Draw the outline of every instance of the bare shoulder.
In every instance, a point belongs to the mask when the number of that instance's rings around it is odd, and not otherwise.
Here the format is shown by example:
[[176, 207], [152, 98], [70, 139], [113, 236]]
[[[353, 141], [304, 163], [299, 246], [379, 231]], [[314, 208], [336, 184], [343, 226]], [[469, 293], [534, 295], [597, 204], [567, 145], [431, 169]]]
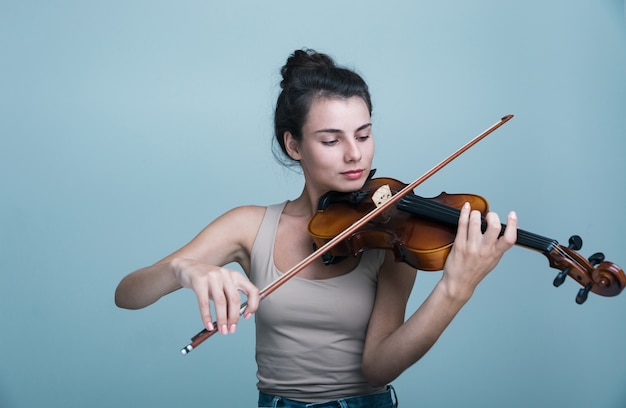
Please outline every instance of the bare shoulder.
[[206, 234], [211, 240], [216, 239], [220, 239], [240, 247], [238, 248], [247, 254], [251, 253], [250, 252], [266, 210], [265, 206], [247, 205], [233, 208], [219, 217], [205, 228], [201, 234]]
[[247, 205], [234, 208], [222, 214], [205, 227], [186, 245], [166, 258], [162, 262], [175, 257], [194, 259], [209, 264], [222, 266], [234, 262], [238, 263], [247, 271], [251, 249], [260, 225], [265, 213], [266, 207], [262, 206]]
[[265, 206], [251, 205], [244, 205], [232, 209], [223, 214], [220, 218], [233, 218], [233, 221], [239, 220], [243, 218], [247, 221], [254, 219], [256, 219], [260, 222], [264, 215], [266, 208]]
[[246, 238], [250, 238], [254, 239], [266, 211], [266, 206], [246, 205], [233, 208], [219, 217], [207, 227], [216, 226], [220, 228], [224, 228], [231, 229], [231, 233], [240, 233], [242, 241], [246, 241]]

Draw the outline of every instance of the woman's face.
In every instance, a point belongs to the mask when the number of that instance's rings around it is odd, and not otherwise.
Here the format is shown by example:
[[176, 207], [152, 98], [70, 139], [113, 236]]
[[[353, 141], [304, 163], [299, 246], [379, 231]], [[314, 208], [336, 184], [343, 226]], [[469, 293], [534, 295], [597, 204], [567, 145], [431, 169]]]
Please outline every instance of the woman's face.
[[313, 192], [320, 195], [331, 190], [344, 192], [357, 190], [362, 187], [370, 172], [374, 151], [374, 144], [370, 114], [366, 104], [361, 97], [352, 97], [347, 99], [333, 98], [317, 98], [313, 102], [302, 130], [302, 139], [299, 143], [287, 132], [286, 137], [286, 145], [289, 153], [294, 159], [299, 160], [308, 186], [314, 189]]

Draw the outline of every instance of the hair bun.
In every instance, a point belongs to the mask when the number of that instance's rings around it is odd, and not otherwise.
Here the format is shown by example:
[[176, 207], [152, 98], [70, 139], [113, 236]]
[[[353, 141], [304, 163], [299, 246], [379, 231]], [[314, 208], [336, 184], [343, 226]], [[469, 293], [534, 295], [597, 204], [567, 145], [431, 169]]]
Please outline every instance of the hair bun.
[[308, 70], [312, 71], [319, 70], [326, 70], [336, 68], [336, 65], [331, 57], [325, 54], [316, 52], [315, 50], [307, 49], [297, 50], [287, 59], [286, 64], [281, 69], [281, 74], [283, 78], [280, 84], [281, 88], [285, 88], [292, 81], [296, 72]]

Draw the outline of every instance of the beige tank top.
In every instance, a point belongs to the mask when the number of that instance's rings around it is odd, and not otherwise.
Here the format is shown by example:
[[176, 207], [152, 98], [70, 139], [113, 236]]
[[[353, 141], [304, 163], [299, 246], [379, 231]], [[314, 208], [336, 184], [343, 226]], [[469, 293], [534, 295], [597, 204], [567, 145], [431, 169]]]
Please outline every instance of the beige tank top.
[[[258, 389], [266, 393], [300, 401], [317, 402], [349, 396], [377, 392], [383, 389], [371, 387], [361, 372], [361, 362], [365, 336], [375, 296], [378, 271], [384, 259], [384, 250], [371, 250], [363, 253], [360, 263], [353, 271], [337, 277], [320, 280], [309, 280], [295, 276], [262, 301], [256, 315], [256, 350]], [[268, 206], [251, 252], [251, 279], [259, 288], [263, 288], [281, 276], [281, 272], [275, 267], [273, 253], [275, 237], [281, 213], [286, 203]]]

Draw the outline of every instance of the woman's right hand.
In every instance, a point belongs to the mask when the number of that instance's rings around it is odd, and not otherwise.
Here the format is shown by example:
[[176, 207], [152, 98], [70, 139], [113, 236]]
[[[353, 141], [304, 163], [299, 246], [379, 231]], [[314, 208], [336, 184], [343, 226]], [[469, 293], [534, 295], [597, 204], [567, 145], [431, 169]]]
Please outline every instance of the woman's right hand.
[[[243, 274], [238, 271], [222, 267], [206, 264], [192, 259], [176, 258], [171, 260], [175, 276], [181, 286], [193, 290], [197, 298], [201, 316], [204, 326], [210, 331], [218, 330], [222, 334], [234, 333], [240, 316], [241, 300], [240, 292], [245, 294], [247, 298], [247, 304], [244, 317], [248, 319], [257, 310], [259, 303], [259, 289]], [[213, 301], [217, 327], [215, 327], [210, 304], [211, 299]]]

